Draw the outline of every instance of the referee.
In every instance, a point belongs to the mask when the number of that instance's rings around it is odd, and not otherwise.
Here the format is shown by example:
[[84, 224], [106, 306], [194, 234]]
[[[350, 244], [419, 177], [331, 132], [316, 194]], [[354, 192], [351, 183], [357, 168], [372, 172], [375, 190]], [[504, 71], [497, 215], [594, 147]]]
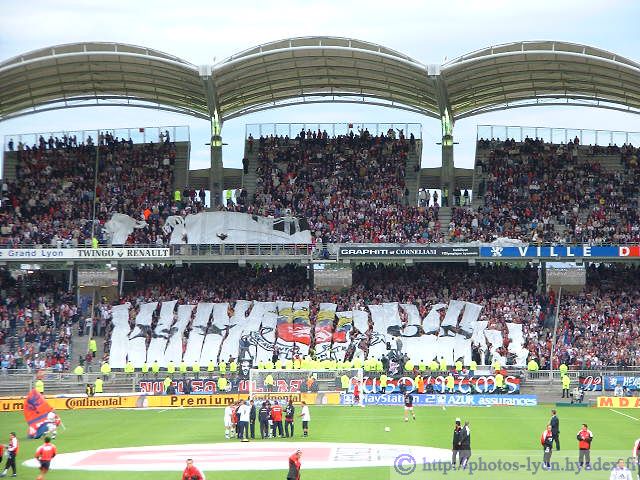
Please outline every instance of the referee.
[[550, 420], [549, 425], [551, 426], [552, 438], [555, 443], [557, 452], [560, 450], [559, 432], [560, 434], [559, 425], [559, 420], [557, 416], [557, 413], [555, 409], [551, 410], [552, 416]]

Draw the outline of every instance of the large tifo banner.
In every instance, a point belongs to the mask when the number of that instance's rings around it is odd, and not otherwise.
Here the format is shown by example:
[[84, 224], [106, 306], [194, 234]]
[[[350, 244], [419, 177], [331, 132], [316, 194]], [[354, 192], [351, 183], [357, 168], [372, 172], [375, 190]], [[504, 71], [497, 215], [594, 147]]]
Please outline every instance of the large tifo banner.
[[[537, 406], [537, 396], [533, 395], [519, 395], [515, 396], [503, 395], [467, 395], [445, 394], [413, 394], [414, 406]], [[364, 405], [404, 405], [404, 396], [401, 394], [370, 394], [361, 396]], [[353, 394], [347, 393], [341, 395], [340, 400], [340, 405], [351, 405], [355, 402]]]
[[[460, 358], [466, 365], [471, 362], [472, 343], [477, 345], [483, 355], [487, 350], [504, 365], [506, 360], [496, 349], [504, 343], [503, 331], [490, 329], [486, 320], [480, 321], [482, 306], [471, 302], [451, 300], [447, 303], [434, 303], [425, 314], [420, 312], [417, 305], [394, 302], [368, 305], [363, 309], [338, 311], [335, 303], [320, 303], [315, 310], [308, 301], [290, 301], [264, 302], [238, 299], [235, 303], [214, 303], [202, 302], [195, 305], [177, 305], [175, 300], [139, 304], [133, 313], [129, 303], [114, 306], [112, 312], [113, 330], [109, 361], [112, 368], [122, 368], [130, 361], [136, 369], [155, 361], [164, 368], [170, 361], [177, 365], [183, 360], [190, 366], [197, 362], [202, 367], [214, 362], [227, 361], [230, 356], [238, 359], [239, 369], [246, 377], [251, 366], [271, 360], [275, 351], [281, 360], [291, 360], [297, 356], [306, 356], [311, 348], [315, 348], [316, 359], [341, 361], [345, 359], [389, 356], [389, 371], [396, 376], [403, 366], [396, 351], [398, 338], [402, 342], [401, 351], [417, 363], [443, 359], [451, 366]], [[522, 324], [508, 323], [509, 352], [517, 365], [526, 365], [528, 352], [524, 346]], [[182, 348], [185, 326], [192, 325], [184, 352]], [[155, 331], [151, 330], [152, 318], [159, 318]], [[135, 318], [133, 327], [128, 323], [132, 314]]]
[[573, 245], [541, 246], [524, 245], [522, 246], [484, 246], [480, 247], [480, 257], [505, 258], [538, 258], [561, 259], [588, 258], [592, 257], [601, 258], [613, 258], [640, 257], [640, 246], [607, 246]]
[[[236, 212], [202, 212], [185, 216], [172, 216], [168, 217], [163, 228], [166, 234], [170, 235], [170, 244], [311, 244], [311, 234], [309, 230], [303, 230], [295, 217], [276, 218], [266, 217]], [[123, 245], [135, 229], [146, 227], [146, 223], [134, 219], [126, 215], [117, 213], [105, 225], [105, 230], [113, 245]]]
[[640, 376], [630, 375], [606, 375], [602, 376], [580, 376], [579, 381], [580, 385], [583, 390], [594, 391], [614, 391], [616, 387], [622, 387], [627, 390], [632, 391], [640, 390]]

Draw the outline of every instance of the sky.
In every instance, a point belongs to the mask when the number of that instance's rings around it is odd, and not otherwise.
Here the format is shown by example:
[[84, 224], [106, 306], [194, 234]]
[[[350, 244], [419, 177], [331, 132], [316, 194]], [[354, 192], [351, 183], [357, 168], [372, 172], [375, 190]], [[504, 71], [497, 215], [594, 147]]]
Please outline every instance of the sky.
[[[383, 45], [408, 55], [424, 64], [443, 63], [464, 54], [487, 46], [523, 40], [556, 40], [592, 45], [640, 62], [638, 25], [640, 2], [632, 0], [585, 1], [564, 0], [528, 2], [495, 0], [477, 1], [450, 0], [446, 2], [406, 0], [398, 4], [386, 1], [310, 1], [278, 0], [270, 2], [237, 0], [233, 2], [212, 1], [114, 0], [99, 3], [82, 0], [29, 0], [22, 2], [3, 2], [3, 12], [0, 18], [0, 62], [38, 48], [76, 42], [99, 41], [124, 43], [144, 46], [180, 57], [196, 65], [213, 64], [253, 46], [285, 38], [305, 36], [336, 36], [354, 38]], [[437, 120], [401, 110], [360, 105], [326, 104], [273, 109], [228, 121], [223, 125], [223, 162], [226, 167], [241, 167], [245, 124], [268, 123], [421, 123], [424, 143], [422, 166], [439, 167], [441, 126]], [[207, 121], [160, 111], [130, 108], [99, 107], [62, 110], [25, 116], [0, 123], [0, 138], [18, 133], [189, 125], [191, 141], [191, 168], [209, 167], [208, 145], [210, 128]], [[586, 107], [532, 107], [507, 110], [460, 120], [454, 128], [456, 167], [473, 167], [477, 125], [503, 125], [615, 130], [640, 132], [640, 116]]]

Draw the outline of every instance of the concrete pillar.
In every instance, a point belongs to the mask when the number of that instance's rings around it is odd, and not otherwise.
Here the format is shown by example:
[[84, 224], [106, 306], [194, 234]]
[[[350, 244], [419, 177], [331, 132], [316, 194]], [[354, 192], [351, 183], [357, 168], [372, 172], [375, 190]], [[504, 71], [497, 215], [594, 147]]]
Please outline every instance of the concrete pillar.
[[210, 201], [212, 210], [221, 204], [221, 197], [224, 185], [224, 172], [222, 156], [222, 150], [221, 123], [213, 117], [211, 122], [212, 132], [210, 146], [210, 166], [209, 179]]
[[454, 158], [453, 124], [450, 119], [447, 111], [441, 116], [442, 132], [442, 157], [441, 177], [442, 205], [445, 206], [444, 198], [446, 193], [447, 199], [446, 205], [452, 208], [453, 204], [456, 184]]

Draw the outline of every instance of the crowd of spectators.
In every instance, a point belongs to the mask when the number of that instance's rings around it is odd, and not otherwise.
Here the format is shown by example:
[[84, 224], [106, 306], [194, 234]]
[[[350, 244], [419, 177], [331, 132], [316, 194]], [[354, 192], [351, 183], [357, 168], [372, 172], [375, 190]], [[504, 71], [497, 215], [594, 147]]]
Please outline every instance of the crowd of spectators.
[[[546, 143], [539, 139], [526, 138], [523, 142], [479, 140], [477, 146], [479, 154], [475, 172], [483, 177], [478, 192], [485, 200], [479, 208], [458, 208], [453, 211], [447, 239], [466, 241], [475, 240], [490, 241], [498, 237], [514, 238], [529, 242], [588, 243], [635, 243], [640, 241], [640, 219], [637, 214], [640, 173], [637, 167], [637, 149], [630, 146], [582, 147], [577, 138], [564, 145]], [[609, 156], [620, 161], [620, 168], [612, 170], [603, 167], [593, 156]]]
[[42, 272], [14, 274], [7, 270], [0, 270], [0, 370], [5, 373], [8, 369], [25, 368], [32, 370], [49, 368], [60, 371], [69, 369], [70, 353], [70, 344], [74, 326], [78, 324], [79, 318], [78, 308], [75, 303], [75, 295], [67, 292], [67, 286], [60, 276]]
[[[313, 326], [320, 302], [336, 303], [338, 310], [366, 310], [366, 305], [389, 302], [410, 303], [417, 306], [421, 317], [425, 317], [433, 304], [453, 299], [473, 302], [483, 305], [480, 319], [488, 322], [488, 329], [502, 331], [504, 345], [487, 346], [486, 352], [493, 347], [501, 355], [513, 361], [507, 323], [523, 324], [524, 346], [544, 368], [550, 365], [552, 329], [554, 324], [556, 298], [554, 292], [542, 293], [537, 291], [537, 269], [504, 266], [470, 267], [466, 265], [443, 265], [425, 264], [397, 267], [368, 264], [353, 267], [353, 287], [341, 292], [313, 290], [305, 267], [289, 266], [279, 268], [195, 265], [187, 268], [164, 267], [136, 270], [134, 276], [136, 286], [122, 300], [132, 302], [131, 327], [135, 324], [136, 305], [151, 301], [177, 300], [181, 303], [195, 303], [203, 301], [232, 303], [239, 299], [263, 301], [310, 301], [310, 317]], [[580, 293], [563, 293], [558, 325], [556, 368], [561, 362], [586, 369], [604, 365], [640, 365], [638, 314], [640, 310], [637, 288], [640, 270], [635, 268], [607, 268], [588, 267], [586, 290]], [[489, 363], [490, 356], [479, 360]], [[189, 327], [184, 340], [186, 346]], [[403, 322], [407, 321], [400, 310]]]
[[557, 355], [554, 366], [564, 363], [582, 368], [594, 368], [604, 366], [640, 366], [640, 299], [639, 294], [640, 268], [608, 267], [601, 266], [587, 270], [587, 286], [584, 292], [561, 297], [558, 330]]
[[[138, 269], [128, 274], [129, 287], [119, 302], [131, 301], [130, 322], [133, 329], [138, 306], [145, 302], [176, 300], [181, 304], [195, 304], [199, 302], [229, 302], [231, 315], [235, 300], [276, 301], [310, 301], [310, 322], [314, 326], [321, 302], [336, 303], [338, 311], [367, 310], [366, 305], [394, 302], [415, 304], [423, 319], [434, 304], [458, 299], [483, 305], [479, 320], [488, 322], [488, 329], [502, 331], [503, 345], [473, 345], [474, 353], [481, 352], [480, 363], [490, 363], [492, 349], [513, 363], [507, 322], [523, 325], [524, 346], [544, 369], [550, 365], [552, 331], [555, 320], [556, 296], [551, 289], [547, 294], [537, 289], [537, 269], [529, 267], [418, 264], [414, 266], [383, 266], [367, 264], [354, 267], [352, 288], [337, 292], [314, 289], [306, 267], [291, 265], [278, 267], [256, 266], [249, 267], [208, 265], [194, 265], [187, 267], [151, 267]], [[587, 270], [587, 284], [583, 291], [563, 292], [560, 302], [554, 368], [562, 363], [584, 369], [606, 366], [640, 366], [640, 302], [639, 298], [640, 268], [591, 266]], [[0, 273], [0, 367], [4, 370], [22, 367], [62, 370], [69, 369], [71, 337], [85, 327], [73, 294], [67, 293], [65, 278], [41, 272], [17, 275], [3, 269]], [[110, 304], [105, 300], [96, 307], [96, 321], [106, 323], [105, 352], [109, 352], [111, 327]], [[362, 332], [365, 344], [371, 337], [373, 325], [370, 317], [368, 332]], [[191, 328], [189, 324], [183, 338], [185, 347]], [[408, 320], [403, 310], [398, 309], [404, 325]], [[147, 333], [150, 342], [155, 327], [153, 323]]]
[[291, 215], [305, 219], [314, 238], [325, 243], [366, 242], [382, 243], [433, 242], [441, 239], [438, 215], [439, 204], [418, 206], [409, 199], [410, 192], [405, 182], [408, 155], [416, 149], [416, 141], [412, 134], [408, 139], [403, 132], [390, 129], [386, 134], [372, 135], [366, 130], [330, 138], [326, 131], [302, 131], [294, 138], [278, 136], [260, 137], [255, 147], [253, 139], [248, 140], [249, 151], [257, 147], [257, 177], [255, 197], [247, 209], [252, 213], [275, 217]]
[[[472, 208], [468, 191], [458, 196], [448, 224], [440, 225], [439, 212], [443, 199], [422, 189], [413, 200], [405, 182], [408, 156], [417, 149], [415, 137], [390, 129], [386, 134], [374, 135], [365, 130], [331, 138], [325, 131], [302, 131], [294, 138], [275, 136], [248, 139], [247, 148], [257, 155], [256, 193], [250, 200], [245, 189], [238, 189], [232, 201], [230, 190], [224, 208], [272, 217], [298, 216], [316, 240], [325, 243], [371, 242], [379, 243], [415, 243], [491, 241], [501, 236], [529, 242], [584, 243], [640, 243], [638, 148], [630, 146], [582, 146], [577, 138], [563, 146], [529, 138], [522, 142], [479, 139], [476, 172], [482, 179], [476, 196], [483, 199], [482, 206]], [[205, 191], [188, 188], [174, 192], [175, 145], [166, 133], [159, 142], [135, 145], [131, 140], [117, 138], [106, 132], [80, 143], [75, 136], [41, 138], [33, 145], [17, 144], [16, 181], [2, 183], [0, 195], [0, 245], [10, 246], [30, 244], [69, 247], [91, 244], [92, 233], [100, 243], [107, 243], [104, 226], [114, 213], [123, 213], [146, 223], [146, 228], [135, 228], [125, 243], [167, 245], [171, 230], [163, 228], [167, 216], [196, 213], [204, 209]], [[620, 159], [620, 169], [604, 168], [595, 157], [604, 156]], [[249, 172], [246, 159], [242, 167]], [[94, 219], [94, 185], [96, 196]]]
[[[96, 141], [89, 136], [85, 142], [78, 142], [75, 136], [51, 137], [47, 140], [41, 136], [36, 144], [31, 146], [18, 143], [16, 151], [17, 158], [15, 181], [3, 183], [0, 201], [0, 245], [8, 246], [34, 244], [68, 247], [91, 245], [92, 234], [102, 243], [107, 243], [104, 226], [114, 213], [121, 213], [147, 223], [146, 227], [134, 230], [126, 243], [149, 244], [165, 244], [169, 237], [162, 227], [167, 216], [195, 213], [204, 207], [204, 191], [198, 192], [192, 189], [175, 192], [173, 188], [173, 170], [175, 163], [176, 150], [167, 133], [160, 142], [135, 145], [131, 140], [120, 139], [107, 132], [100, 134]], [[94, 186], [96, 195], [94, 225]]]
[[[509, 350], [510, 337], [506, 323], [523, 324], [524, 346], [544, 369], [550, 365], [552, 331], [555, 319], [556, 299], [554, 291], [539, 292], [537, 286], [538, 271], [532, 267], [447, 265], [423, 264], [412, 266], [381, 266], [366, 264], [354, 267], [352, 288], [339, 292], [313, 289], [305, 267], [293, 266], [278, 267], [194, 266], [187, 268], [164, 267], [136, 270], [134, 286], [144, 285], [127, 292], [123, 300], [132, 302], [131, 323], [133, 328], [137, 304], [152, 301], [177, 300], [181, 303], [196, 303], [202, 301], [232, 303], [239, 299], [263, 301], [310, 301], [310, 317], [313, 326], [321, 302], [337, 303], [339, 310], [366, 310], [366, 305], [394, 302], [415, 304], [423, 319], [435, 303], [446, 303], [452, 299], [477, 303], [483, 306], [479, 320], [488, 322], [487, 328], [502, 331], [503, 345], [487, 346], [486, 353], [494, 346], [500, 355], [514, 361], [514, 356]], [[564, 292], [561, 299], [554, 366], [564, 363], [581, 368], [593, 368], [605, 365], [627, 366], [640, 364], [640, 346], [637, 341], [640, 331], [640, 268], [590, 266], [587, 270], [587, 286], [583, 292]], [[485, 356], [480, 360], [489, 363], [489, 357]], [[399, 309], [404, 323], [408, 320]]]

